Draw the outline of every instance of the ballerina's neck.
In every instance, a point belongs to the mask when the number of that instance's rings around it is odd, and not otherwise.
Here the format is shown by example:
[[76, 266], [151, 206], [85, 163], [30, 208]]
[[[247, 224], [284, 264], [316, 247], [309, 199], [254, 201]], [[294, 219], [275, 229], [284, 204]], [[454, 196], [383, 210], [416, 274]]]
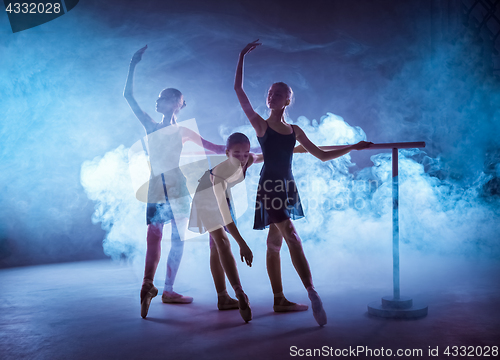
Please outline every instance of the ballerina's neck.
[[268, 119], [268, 121], [270, 120], [274, 122], [274, 121], [279, 122], [285, 122], [285, 118], [284, 113], [285, 115], [284, 109], [281, 109], [277, 110], [271, 110], [271, 113]]

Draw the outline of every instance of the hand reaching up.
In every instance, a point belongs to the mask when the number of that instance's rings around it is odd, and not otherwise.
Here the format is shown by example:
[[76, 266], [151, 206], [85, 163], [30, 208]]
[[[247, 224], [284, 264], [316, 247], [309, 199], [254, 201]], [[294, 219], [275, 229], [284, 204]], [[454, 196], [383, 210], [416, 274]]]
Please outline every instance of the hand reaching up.
[[258, 39], [246, 45], [244, 49], [241, 51], [240, 56], [243, 56], [247, 54], [253, 50], [258, 46], [262, 44], [257, 42], [260, 40]]
[[133, 56], [131, 60], [131, 64], [135, 65], [142, 60], [142, 56], [146, 50], [147, 49], [147, 45], [137, 51]]

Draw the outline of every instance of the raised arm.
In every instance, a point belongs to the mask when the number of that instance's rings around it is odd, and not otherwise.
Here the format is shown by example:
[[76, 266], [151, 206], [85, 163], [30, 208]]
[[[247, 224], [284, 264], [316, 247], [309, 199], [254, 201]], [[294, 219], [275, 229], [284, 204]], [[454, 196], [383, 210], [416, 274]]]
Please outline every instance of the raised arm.
[[[308, 152], [322, 161], [326, 161], [334, 159], [344, 155], [348, 153], [353, 150], [361, 150], [366, 148], [373, 143], [362, 141], [357, 143], [353, 145], [348, 145], [340, 149], [324, 150], [318, 147], [308, 139], [306, 135], [300, 127], [296, 125], [292, 125], [294, 128], [296, 134], [296, 138], [301, 144], [304, 149]], [[301, 150], [296, 152], [302, 152]]]
[[264, 119], [259, 115], [255, 112], [243, 88], [243, 66], [244, 56], [261, 44], [257, 42], [258, 40], [254, 41], [254, 42], [247, 44], [245, 48], [240, 53], [236, 71], [234, 88], [236, 92], [239, 101], [242, 108], [256, 132], [259, 137], [263, 135], [267, 127]]
[[130, 63], [129, 68], [128, 74], [124, 91], [124, 96], [133, 112], [142, 124], [148, 133], [154, 128], [156, 124], [152, 118], [146, 113], [142, 110], [135, 99], [133, 95], [133, 81], [135, 69], [136, 65], [141, 61], [143, 54], [147, 48], [147, 44], [146, 46], [138, 50], [133, 56]]

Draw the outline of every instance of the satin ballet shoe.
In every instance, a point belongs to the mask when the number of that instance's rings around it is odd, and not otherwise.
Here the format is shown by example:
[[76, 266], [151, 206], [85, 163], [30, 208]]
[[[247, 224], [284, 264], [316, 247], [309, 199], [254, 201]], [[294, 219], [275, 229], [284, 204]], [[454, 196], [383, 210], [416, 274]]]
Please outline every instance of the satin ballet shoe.
[[218, 298], [218, 302], [217, 306], [219, 310], [228, 310], [237, 309], [239, 308], [238, 301], [239, 300], [234, 299], [229, 296], [219, 296]]
[[308, 310], [308, 306], [304, 304], [299, 304], [288, 301], [287, 299], [283, 297], [280, 301], [279, 304], [275, 304], [272, 309], [276, 312], [287, 312], [300, 311], [304, 311]]
[[319, 296], [316, 291], [312, 290], [314, 291], [309, 292], [308, 296], [311, 301], [313, 315], [318, 324], [321, 326], [325, 325], [327, 322], [327, 318], [326, 313], [323, 308], [322, 302]]
[[142, 286], [142, 287], [140, 295], [141, 301], [141, 314], [142, 318], [146, 318], [150, 305], [152, 298], [156, 297], [158, 293], [158, 289], [152, 284], [154, 283], [147, 283]]
[[240, 293], [242, 294], [237, 295], [238, 300], [239, 310], [241, 316], [245, 322], [249, 322], [252, 318], [252, 314], [249, 301], [247, 295], [244, 293]]
[[162, 295], [162, 301], [163, 303], [184, 304], [188, 304], [193, 302], [193, 298], [188, 296], [184, 296], [173, 291], [172, 292], [168, 292], [164, 291]]

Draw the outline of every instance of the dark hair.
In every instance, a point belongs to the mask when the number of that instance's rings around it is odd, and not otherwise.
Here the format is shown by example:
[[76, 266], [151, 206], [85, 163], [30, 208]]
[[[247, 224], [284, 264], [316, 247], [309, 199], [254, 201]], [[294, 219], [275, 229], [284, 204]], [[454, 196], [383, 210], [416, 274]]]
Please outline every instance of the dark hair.
[[270, 86], [277, 85], [281, 87], [287, 92], [288, 98], [290, 102], [290, 104], [292, 104], [294, 99], [293, 95], [293, 91], [291, 87], [287, 84], [283, 82], [278, 82], [274, 83]]
[[[163, 89], [160, 94], [160, 97], [168, 99], [174, 99], [177, 101], [179, 101], [181, 99], [182, 95], [182, 93], [178, 90], [174, 88], [165, 88], [167, 89]], [[184, 108], [186, 105], [186, 104], [185, 100], [180, 108], [180, 109]]]
[[239, 144], [246, 144], [250, 145], [250, 141], [246, 135], [242, 133], [237, 132], [232, 134], [228, 137], [228, 138], [226, 142], [226, 150], [230, 150], [234, 145]]
[[182, 94], [180, 91], [174, 88], [165, 88], [167, 89], [163, 89], [160, 94], [160, 97], [172, 98], [176, 98], [178, 100], [181, 98]]

